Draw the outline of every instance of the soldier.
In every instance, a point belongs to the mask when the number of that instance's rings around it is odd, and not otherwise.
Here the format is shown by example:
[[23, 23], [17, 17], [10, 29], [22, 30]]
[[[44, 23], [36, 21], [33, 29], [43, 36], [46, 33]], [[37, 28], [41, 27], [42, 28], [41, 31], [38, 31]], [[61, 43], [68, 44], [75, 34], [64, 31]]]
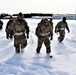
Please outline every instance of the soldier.
[[9, 25], [13, 22], [13, 19], [11, 15], [10, 18], [8, 22], [7, 23], [5, 31], [6, 31], [6, 38], [9, 39], [9, 38], [12, 39], [13, 37], [13, 32], [9, 29]]
[[53, 29], [53, 24], [52, 20], [54, 19], [50, 18], [49, 22], [51, 25]]
[[[16, 53], [20, 53], [20, 48], [22, 53], [23, 51], [23, 50], [27, 45], [27, 40], [29, 38], [29, 28], [27, 22], [23, 19], [24, 17], [24, 15], [20, 12], [18, 15], [17, 19], [12, 22], [10, 26], [11, 31], [13, 31], [14, 35], [14, 45]], [[25, 31], [27, 35], [27, 39], [26, 38]]]
[[0, 29], [1, 31], [3, 27], [3, 23], [0, 18]]
[[66, 21], [66, 17], [63, 17], [62, 21], [58, 22], [56, 26], [55, 27], [55, 33], [57, 33], [58, 32], [60, 36], [58, 37], [58, 41], [61, 42], [64, 40], [65, 34], [65, 27], [68, 31], [69, 34], [70, 31], [68, 25]]
[[49, 22], [47, 18], [43, 18], [45, 19], [42, 19], [40, 23], [38, 23], [38, 25], [36, 29], [36, 32], [35, 33], [38, 38], [38, 45], [36, 51], [38, 53], [40, 53], [40, 49], [41, 49], [43, 42], [46, 47], [46, 52], [48, 55], [51, 51], [50, 46], [50, 42], [49, 38], [50, 36], [52, 41], [53, 37], [53, 32], [52, 27]]

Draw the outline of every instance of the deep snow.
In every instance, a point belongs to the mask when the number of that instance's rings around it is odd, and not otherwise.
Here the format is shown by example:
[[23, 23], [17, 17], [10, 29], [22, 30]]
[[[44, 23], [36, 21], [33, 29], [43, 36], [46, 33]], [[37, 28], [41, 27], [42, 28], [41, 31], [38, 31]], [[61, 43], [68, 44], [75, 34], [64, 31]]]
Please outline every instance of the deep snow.
[[[41, 49], [41, 53], [40, 54], [36, 54], [37, 41], [37, 37], [35, 35], [35, 30], [37, 26], [37, 23], [40, 22], [41, 19], [26, 19], [26, 21], [27, 21], [30, 28], [30, 36], [28, 40], [28, 44], [23, 54], [19, 53], [21, 54], [16, 54], [15, 51], [13, 44], [13, 40], [7, 40], [6, 37], [5, 29], [7, 21], [9, 20], [7, 19], [6, 21], [5, 19], [1, 21], [5, 22], [4, 23], [3, 29], [4, 30], [0, 31], [0, 75], [76, 75], [76, 21], [72, 20], [67, 20], [70, 30], [70, 33], [67, 32], [67, 29], [66, 31], [66, 35], [64, 41], [62, 43], [58, 43], [57, 38], [58, 36], [59, 35], [54, 33], [54, 36], [52, 41], [51, 42], [51, 47], [53, 58], [48, 58], [48, 56], [46, 54], [46, 49], [44, 45], [44, 43]], [[55, 25], [61, 20], [53, 20], [54, 26], [55, 28]]]

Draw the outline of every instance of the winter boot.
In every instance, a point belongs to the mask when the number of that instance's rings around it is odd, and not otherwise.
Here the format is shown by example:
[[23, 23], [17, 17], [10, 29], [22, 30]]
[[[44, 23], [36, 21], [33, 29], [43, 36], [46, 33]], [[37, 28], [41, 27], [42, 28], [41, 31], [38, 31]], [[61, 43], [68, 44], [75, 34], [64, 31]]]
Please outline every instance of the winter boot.
[[20, 50], [17, 46], [15, 50], [17, 52], [15, 53], [20, 53]]
[[58, 37], [58, 42], [60, 42], [60, 37]]
[[47, 54], [50, 54], [51, 51], [49, 46], [46, 51]]
[[9, 39], [9, 35], [10, 34], [6, 33], [6, 38]]
[[40, 51], [40, 47], [37, 47], [36, 51], [39, 55]]
[[38, 55], [40, 52], [40, 50], [35, 51], [37, 52]]

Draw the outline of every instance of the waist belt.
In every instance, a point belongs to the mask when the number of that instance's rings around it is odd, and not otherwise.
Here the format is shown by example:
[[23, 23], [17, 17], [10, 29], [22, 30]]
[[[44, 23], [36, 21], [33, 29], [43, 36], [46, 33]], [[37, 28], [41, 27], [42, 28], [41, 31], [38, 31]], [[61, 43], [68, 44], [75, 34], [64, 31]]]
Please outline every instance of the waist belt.
[[66, 28], [62, 28], [59, 30], [64, 30]]
[[16, 33], [13, 35], [18, 35], [19, 36], [25, 33], [23, 32], [18, 32], [20, 33]]

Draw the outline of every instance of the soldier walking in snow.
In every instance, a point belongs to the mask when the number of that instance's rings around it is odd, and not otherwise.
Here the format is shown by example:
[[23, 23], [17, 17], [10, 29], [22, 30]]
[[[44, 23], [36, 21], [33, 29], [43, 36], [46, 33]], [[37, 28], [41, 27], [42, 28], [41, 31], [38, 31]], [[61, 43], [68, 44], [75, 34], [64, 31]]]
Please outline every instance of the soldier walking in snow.
[[53, 37], [53, 32], [52, 27], [49, 22], [47, 18], [43, 18], [45, 19], [42, 19], [40, 23], [38, 23], [38, 25], [36, 29], [36, 32], [35, 33], [38, 38], [38, 45], [36, 51], [38, 53], [40, 53], [40, 49], [41, 49], [43, 42], [46, 47], [46, 53], [49, 54], [51, 52], [50, 43], [49, 37], [52, 37], [50, 38], [52, 41]]
[[70, 31], [68, 25], [66, 21], [66, 17], [63, 17], [62, 21], [58, 22], [56, 26], [55, 27], [55, 33], [57, 33], [58, 32], [60, 36], [58, 37], [58, 41], [61, 42], [64, 40], [65, 34], [65, 27], [68, 31], [69, 34]]
[[[27, 45], [27, 40], [29, 38], [29, 28], [26, 21], [22, 18], [24, 18], [24, 15], [20, 12], [18, 15], [17, 19], [12, 22], [10, 26], [11, 31], [13, 31], [14, 35], [14, 43], [15, 51], [18, 53], [20, 53], [20, 48], [22, 53], [23, 51], [23, 50]], [[27, 35], [27, 39], [26, 38], [25, 31]]]
[[9, 38], [12, 39], [13, 37], [13, 33], [9, 28], [10, 25], [13, 21], [13, 19], [11, 15], [10, 18], [8, 22], [7, 23], [5, 31], [6, 31], [6, 38], [9, 39]]
[[3, 23], [0, 18], [0, 29], [1, 31], [3, 27]]

